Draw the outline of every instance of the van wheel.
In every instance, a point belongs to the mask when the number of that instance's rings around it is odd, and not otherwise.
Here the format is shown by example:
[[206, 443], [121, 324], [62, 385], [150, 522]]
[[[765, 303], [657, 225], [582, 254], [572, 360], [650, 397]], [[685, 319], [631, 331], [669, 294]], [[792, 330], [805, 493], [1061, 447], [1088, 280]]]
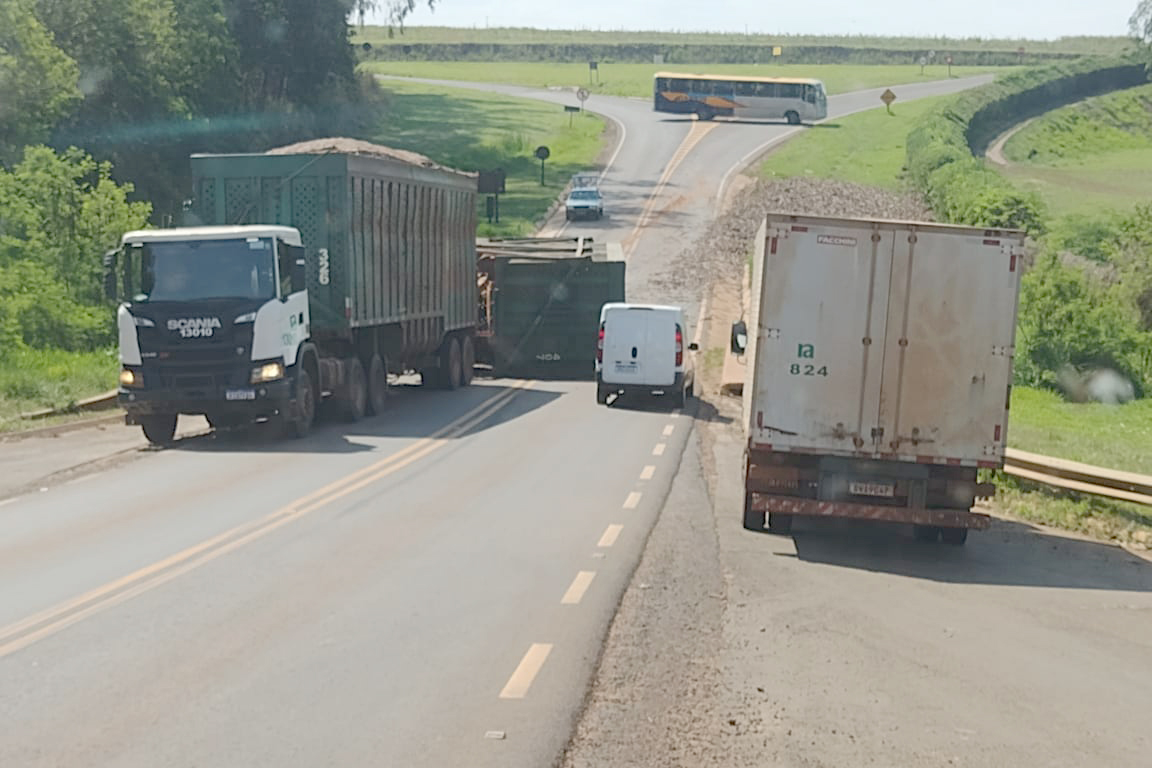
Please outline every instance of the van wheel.
[[461, 375], [460, 382], [461, 386], [468, 386], [472, 383], [475, 373], [476, 353], [474, 340], [471, 335], [464, 335], [461, 344]]
[[678, 392], [673, 398], [673, 407], [676, 408], [683, 409], [686, 402], [686, 390], [682, 388]]
[[368, 381], [367, 414], [374, 416], [380, 415], [384, 411], [388, 394], [387, 369], [386, 365], [379, 354], [374, 354], [369, 364], [368, 375]]
[[143, 433], [147, 440], [154, 445], [161, 446], [170, 445], [174, 440], [177, 418], [177, 414], [157, 414], [140, 417], [139, 419]]
[[597, 403], [601, 405], [607, 405], [608, 400], [613, 391], [610, 388], [603, 385], [598, 385], [596, 399]]

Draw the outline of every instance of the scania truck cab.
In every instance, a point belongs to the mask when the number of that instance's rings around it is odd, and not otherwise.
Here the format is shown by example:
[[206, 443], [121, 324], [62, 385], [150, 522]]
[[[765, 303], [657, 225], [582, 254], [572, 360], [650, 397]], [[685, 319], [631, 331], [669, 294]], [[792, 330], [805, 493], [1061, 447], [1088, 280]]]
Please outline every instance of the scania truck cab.
[[308, 429], [317, 399], [314, 383], [298, 364], [309, 335], [309, 305], [305, 282], [305, 258], [299, 231], [286, 226], [210, 226], [127, 232], [122, 238], [120, 250], [108, 256], [106, 288], [110, 296], [122, 298], [117, 317], [120, 356], [119, 399], [130, 423], [139, 424], [150, 443], [163, 444], [173, 441], [178, 414], [204, 415], [213, 427], [237, 426], [259, 420], [279, 419], [287, 426]]

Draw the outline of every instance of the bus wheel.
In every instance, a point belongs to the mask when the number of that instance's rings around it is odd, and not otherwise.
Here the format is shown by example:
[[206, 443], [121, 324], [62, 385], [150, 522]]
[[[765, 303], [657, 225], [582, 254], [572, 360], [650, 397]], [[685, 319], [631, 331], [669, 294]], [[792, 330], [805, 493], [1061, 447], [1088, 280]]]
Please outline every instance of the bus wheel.
[[798, 113], [794, 111], [788, 111], [785, 116], [788, 124], [793, 125], [797, 125], [801, 123], [800, 117]]
[[709, 121], [713, 119], [715, 115], [711, 110], [707, 109], [699, 109], [695, 113], [699, 121]]

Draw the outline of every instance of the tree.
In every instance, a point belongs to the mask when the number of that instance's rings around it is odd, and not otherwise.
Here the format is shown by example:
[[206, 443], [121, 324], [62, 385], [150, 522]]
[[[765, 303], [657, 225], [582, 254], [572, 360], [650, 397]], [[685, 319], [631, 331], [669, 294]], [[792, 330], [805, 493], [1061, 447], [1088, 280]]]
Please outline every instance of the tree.
[[75, 62], [53, 44], [51, 35], [34, 15], [33, 0], [0, 0], [0, 127], [0, 163], [11, 162], [18, 158], [23, 145], [46, 141], [56, 123], [70, 113], [81, 97], [78, 85], [79, 70]]
[[[402, 28], [404, 20], [420, 4], [419, 0], [352, 0], [353, 5], [352, 9], [356, 15], [361, 26], [364, 24], [365, 18], [368, 14], [378, 10], [384, 10], [390, 26], [398, 26]], [[430, 9], [434, 8], [436, 0], [427, 0], [427, 4]]]

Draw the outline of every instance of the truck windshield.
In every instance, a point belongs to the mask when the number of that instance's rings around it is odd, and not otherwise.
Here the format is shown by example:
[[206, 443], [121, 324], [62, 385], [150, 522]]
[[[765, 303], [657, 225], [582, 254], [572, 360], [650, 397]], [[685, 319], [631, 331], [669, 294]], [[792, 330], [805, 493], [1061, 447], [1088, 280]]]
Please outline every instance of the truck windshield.
[[276, 296], [273, 250], [270, 239], [256, 238], [252, 239], [152, 242], [129, 248], [135, 302], [165, 302], [231, 298], [270, 299]]
[[594, 200], [598, 198], [598, 193], [594, 190], [575, 190], [570, 195], [571, 199], [578, 200]]

